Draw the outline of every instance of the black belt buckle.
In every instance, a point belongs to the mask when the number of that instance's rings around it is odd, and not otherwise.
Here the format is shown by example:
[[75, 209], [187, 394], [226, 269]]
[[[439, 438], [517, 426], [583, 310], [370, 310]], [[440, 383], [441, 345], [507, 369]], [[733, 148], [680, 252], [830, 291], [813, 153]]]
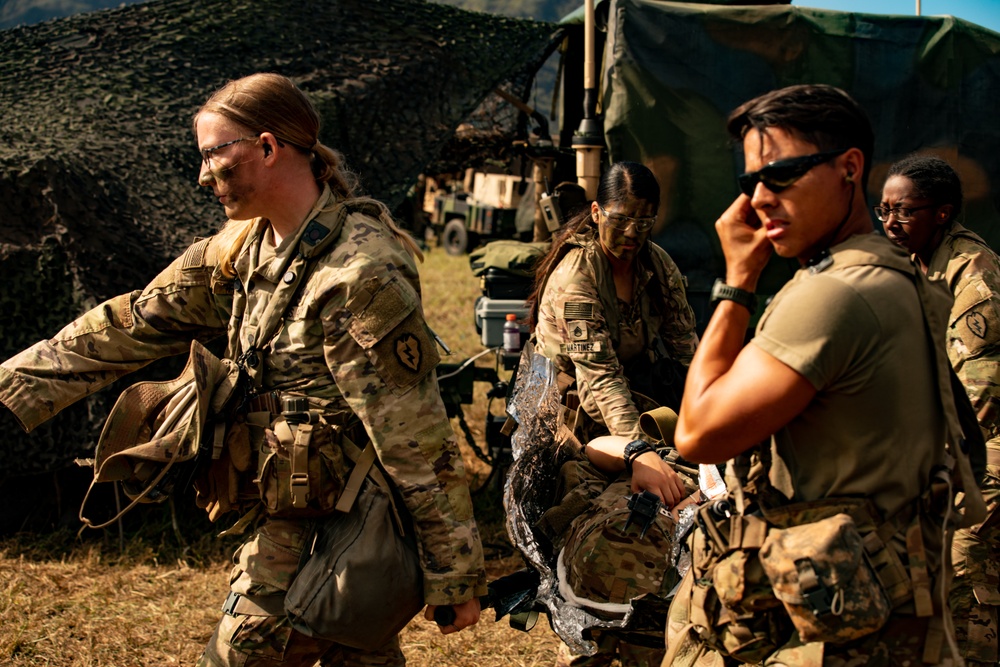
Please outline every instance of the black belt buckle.
[[236, 617], [236, 607], [241, 596], [234, 592], [230, 592], [223, 604], [222, 609], [223, 613]]

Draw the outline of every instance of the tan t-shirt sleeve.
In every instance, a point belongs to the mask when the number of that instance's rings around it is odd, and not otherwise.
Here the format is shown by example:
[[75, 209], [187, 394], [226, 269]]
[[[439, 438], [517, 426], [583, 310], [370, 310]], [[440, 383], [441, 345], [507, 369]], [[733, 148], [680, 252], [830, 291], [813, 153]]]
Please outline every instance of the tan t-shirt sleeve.
[[857, 368], [856, 360], [870, 353], [880, 334], [878, 321], [867, 302], [851, 287], [836, 278], [822, 274], [808, 276], [787, 285], [776, 297], [760, 320], [756, 334], [751, 343], [801, 374], [819, 391], [835, 383], [850, 382], [851, 378], [843, 376], [852, 368]]

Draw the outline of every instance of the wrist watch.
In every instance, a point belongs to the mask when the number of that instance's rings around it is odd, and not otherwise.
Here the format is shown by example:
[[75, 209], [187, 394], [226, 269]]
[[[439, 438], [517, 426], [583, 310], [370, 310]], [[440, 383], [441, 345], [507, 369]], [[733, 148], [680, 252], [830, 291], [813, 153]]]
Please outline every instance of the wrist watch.
[[728, 285], [722, 279], [716, 279], [710, 294], [710, 302], [715, 302], [721, 300], [730, 300], [748, 309], [752, 315], [756, 313], [757, 307], [757, 297], [752, 293], [746, 290]]
[[637, 439], [630, 442], [625, 446], [623, 455], [626, 471], [630, 476], [632, 473], [632, 465], [634, 460], [640, 455], [649, 451], [656, 451], [651, 444], [641, 439]]

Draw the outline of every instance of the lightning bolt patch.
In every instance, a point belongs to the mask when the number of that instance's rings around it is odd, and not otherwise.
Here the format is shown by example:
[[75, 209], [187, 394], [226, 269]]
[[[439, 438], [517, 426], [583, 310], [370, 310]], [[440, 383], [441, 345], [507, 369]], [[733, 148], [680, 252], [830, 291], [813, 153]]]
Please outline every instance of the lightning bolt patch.
[[968, 328], [974, 335], [981, 339], [985, 339], [988, 328], [986, 319], [980, 312], [972, 312], [966, 316], [965, 321]]
[[419, 370], [421, 359], [421, 352], [420, 341], [412, 334], [408, 333], [404, 333], [395, 340], [394, 348], [397, 359], [406, 367], [415, 372]]

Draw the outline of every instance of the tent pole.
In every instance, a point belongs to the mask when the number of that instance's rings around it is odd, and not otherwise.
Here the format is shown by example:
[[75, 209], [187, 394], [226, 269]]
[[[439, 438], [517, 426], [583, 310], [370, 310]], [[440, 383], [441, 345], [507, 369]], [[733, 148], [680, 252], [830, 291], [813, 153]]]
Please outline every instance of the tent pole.
[[578, 183], [585, 191], [587, 199], [595, 199], [600, 176], [600, 161], [603, 144], [603, 130], [596, 113], [597, 103], [597, 86], [595, 72], [595, 31], [594, 0], [586, 0], [585, 8], [584, 39], [584, 116], [577, 131], [572, 137], [572, 147], [576, 152], [576, 170]]

